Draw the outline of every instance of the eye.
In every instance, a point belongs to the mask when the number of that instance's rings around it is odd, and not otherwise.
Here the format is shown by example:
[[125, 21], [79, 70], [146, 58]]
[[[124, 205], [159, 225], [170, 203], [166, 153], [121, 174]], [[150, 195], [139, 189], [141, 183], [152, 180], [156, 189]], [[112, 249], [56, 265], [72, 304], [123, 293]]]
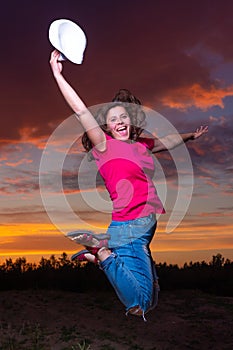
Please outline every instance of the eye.
[[116, 117], [114, 117], [110, 119], [110, 122], [116, 122], [117, 118], [116, 120]]

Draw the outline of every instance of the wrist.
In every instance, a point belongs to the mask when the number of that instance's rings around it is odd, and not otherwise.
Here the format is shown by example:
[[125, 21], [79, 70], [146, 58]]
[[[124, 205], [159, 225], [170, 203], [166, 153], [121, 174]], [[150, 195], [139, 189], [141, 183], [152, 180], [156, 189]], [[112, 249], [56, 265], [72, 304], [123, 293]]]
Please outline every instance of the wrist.
[[54, 77], [57, 83], [61, 82], [64, 78], [63, 77], [61, 73], [62, 72], [57, 71], [55, 72], [53, 72]]
[[191, 133], [190, 138], [190, 140], [194, 140], [195, 138], [195, 133]]

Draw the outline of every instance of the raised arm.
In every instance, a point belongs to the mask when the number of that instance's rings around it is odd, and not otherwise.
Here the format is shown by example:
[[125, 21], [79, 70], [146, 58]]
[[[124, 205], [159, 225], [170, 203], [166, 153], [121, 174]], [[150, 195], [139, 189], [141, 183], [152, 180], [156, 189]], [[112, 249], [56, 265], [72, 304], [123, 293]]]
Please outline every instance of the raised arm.
[[197, 128], [195, 132], [182, 134], [174, 134], [168, 135], [159, 139], [155, 139], [154, 142], [154, 147], [152, 151], [154, 153], [155, 153], [172, 149], [178, 146], [184, 142], [186, 142], [190, 140], [194, 140], [207, 133], [208, 131], [208, 126], [202, 126], [198, 128]]
[[60, 55], [59, 51], [55, 50], [51, 53], [50, 61], [50, 65], [56, 82], [63, 96], [68, 104], [76, 115], [78, 119], [87, 133], [93, 145], [97, 147], [100, 151], [104, 151], [106, 146], [105, 143], [106, 139], [103, 131], [100, 127], [97, 122], [84, 103], [73, 88], [71, 86], [65, 79], [62, 74], [62, 63], [58, 61]]

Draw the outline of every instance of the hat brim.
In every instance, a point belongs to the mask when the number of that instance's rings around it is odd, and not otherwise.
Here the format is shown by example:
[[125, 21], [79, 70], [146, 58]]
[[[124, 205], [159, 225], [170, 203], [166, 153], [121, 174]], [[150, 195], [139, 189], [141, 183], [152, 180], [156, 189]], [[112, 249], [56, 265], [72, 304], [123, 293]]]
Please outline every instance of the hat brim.
[[76, 64], [81, 64], [83, 60], [83, 55], [86, 47], [87, 41], [86, 36], [83, 30], [75, 23], [69, 20], [65, 19], [59, 19], [52, 22], [49, 28], [49, 40], [54, 47], [60, 52], [61, 52], [63, 56], [72, 62]]

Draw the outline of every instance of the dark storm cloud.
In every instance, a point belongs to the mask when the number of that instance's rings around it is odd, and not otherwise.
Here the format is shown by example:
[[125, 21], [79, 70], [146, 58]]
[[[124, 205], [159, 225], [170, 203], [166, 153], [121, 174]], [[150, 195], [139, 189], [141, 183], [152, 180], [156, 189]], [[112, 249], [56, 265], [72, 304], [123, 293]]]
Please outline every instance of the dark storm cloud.
[[10, 166], [3, 168], [2, 166], [1, 177], [0, 194], [2, 195], [9, 196], [17, 194], [28, 194], [36, 192], [34, 191], [39, 191], [39, 180], [38, 173], [34, 171], [27, 170], [20, 170], [15, 168], [15, 166]]
[[[90, 105], [109, 101], [118, 88], [125, 87], [130, 89], [147, 105], [184, 110], [193, 106], [204, 110], [216, 105], [222, 107], [224, 97], [233, 94], [233, 87], [220, 87], [220, 82], [211, 78], [212, 63], [207, 58], [212, 53], [220, 55], [228, 60], [232, 59], [229, 41], [232, 36], [231, 1], [197, 1], [193, 2], [168, 0], [162, 1], [133, 1], [111, 1], [103, 0], [98, 2], [89, 0], [81, 3], [77, 1], [60, 1], [40, 2], [22, 1], [21, 6], [17, 6], [18, 2], [15, 0], [4, 4], [4, 10], [1, 14], [1, 24], [8, 36], [3, 36], [4, 49], [0, 58], [3, 69], [1, 79], [4, 87], [1, 98], [1, 126], [2, 147], [10, 142], [10, 146], [1, 153], [0, 159], [12, 169], [18, 165], [31, 161], [27, 158], [13, 162], [11, 154], [16, 151], [18, 140], [24, 141], [42, 149], [46, 140], [59, 123], [72, 114], [61, 96], [53, 79], [48, 62], [52, 48], [47, 37], [49, 24], [56, 18], [69, 18], [79, 23], [84, 29], [88, 38], [88, 43], [83, 64], [79, 66], [68, 62], [64, 62], [64, 75], [80, 93], [85, 102]], [[232, 144], [232, 129], [231, 116], [214, 117], [210, 116], [208, 121], [209, 127], [208, 137], [197, 142], [187, 143], [194, 166], [195, 174], [208, 179], [210, 167], [225, 169], [225, 174], [229, 173]], [[17, 175], [14, 180], [5, 179], [1, 184], [1, 192], [6, 194], [23, 192], [28, 193], [38, 190], [38, 178]], [[66, 193], [79, 190], [77, 179], [77, 169], [71, 168], [68, 163], [67, 171], [63, 170], [63, 188]], [[162, 154], [159, 158], [168, 179], [176, 179], [176, 169], [168, 154]], [[187, 117], [181, 119], [174, 117], [173, 121], [180, 131], [194, 131], [194, 120], [188, 117], [188, 110]], [[211, 173], [213, 187], [221, 180]], [[96, 178], [96, 185], [101, 186], [100, 178]], [[51, 173], [50, 180], [55, 178]]]
[[200, 44], [230, 60], [232, 56], [232, 45], [228, 45], [232, 36], [231, 1], [197, 1], [193, 2], [181, 1], [132, 1], [93, 1], [63, 1], [35, 2], [24, 0], [19, 3], [14, 0], [2, 5], [1, 18], [2, 33], [8, 34], [2, 36], [1, 68], [2, 67], [1, 81], [4, 88], [1, 97], [1, 136], [11, 140], [20, 138], [20, 130], [25, 127], [36, 128], [38, 136], [50, 132], [49, 122], [62, 120], [72, 113], [60, 96], [51, 74], [48, 62], [50, 52], [52, 48], [47, 38], [48, 25], [56, 18], [69, 18], [79, 23], [87, 33], [88, 43], [83, 66], [78, 66], [65, 62], [64, 72], [67, 77], [79, 91], [86, 103], [90, 105], [110, 100], [118, 88], [127, 87], [140, 97], [145, 103], [160, 104], [170, 91], [196, 84], [207, 90], [218, 83], [210, 78], [209, 67], [203, 66], [195, 55], [190, 54], [189, 50]]

